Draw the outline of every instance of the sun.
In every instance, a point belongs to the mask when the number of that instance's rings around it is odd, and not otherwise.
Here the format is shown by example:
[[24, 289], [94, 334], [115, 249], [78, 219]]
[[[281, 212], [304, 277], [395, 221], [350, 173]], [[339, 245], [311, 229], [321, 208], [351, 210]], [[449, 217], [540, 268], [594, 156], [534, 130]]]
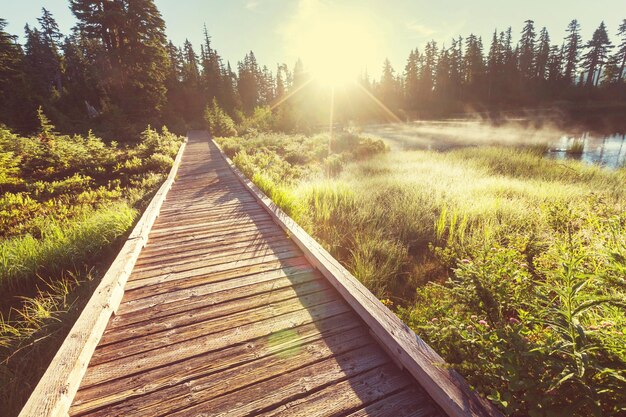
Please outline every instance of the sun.
[[309, 18], [299, 26], [295, 26], [291, 33], [291, 38], [292, 53], [301, 58], [306, 69], [318, 83], [329, 86], [334, 87], [354, 82], [367, 67], [377, 60], [378, 47], [380, 40], [373, 25], [365, 19], [354, 14], [334, 13], [328, 10], [323, 13], [319, 12]]

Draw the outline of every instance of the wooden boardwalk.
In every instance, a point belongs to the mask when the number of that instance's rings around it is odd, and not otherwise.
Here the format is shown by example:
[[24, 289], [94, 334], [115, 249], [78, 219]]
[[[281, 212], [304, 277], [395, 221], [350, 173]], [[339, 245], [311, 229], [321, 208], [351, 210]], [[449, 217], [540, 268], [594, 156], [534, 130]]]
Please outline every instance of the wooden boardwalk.
[[206, 134], [195, 133], [190, 136], [175, 183], [170, 190], [125, 287], [125, 293], [116, 315], [112, 317], [92, 357], [70, 409], [70, 416], [245, 416], [249, 415], [322, 416], [438, 416], [442, 412], [411, 376], [399, 369], [373, 338], [365, 325], [348, 304], [315, 268], [235, 175]]
[[329, 416], [502, 417], [492, 404], [477, 396], [462, 378], [313, 239], [240, 173], [204, 132], [191, 132], [179, 151], [171, 171], [138, 222], [20, 413], [20, 417], [115, 416]]

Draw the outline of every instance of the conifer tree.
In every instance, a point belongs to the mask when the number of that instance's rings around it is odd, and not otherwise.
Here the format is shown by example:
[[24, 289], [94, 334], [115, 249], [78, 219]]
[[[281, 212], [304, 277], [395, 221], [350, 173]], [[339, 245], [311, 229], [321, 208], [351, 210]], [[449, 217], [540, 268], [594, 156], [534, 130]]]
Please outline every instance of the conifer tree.
[[422, 64], [420, 65], [419, 78], [419, 92], [421, 100], [427, 101], [431, 98], [433, 91], [435, 79], [435, 73], [438, 49], [435, 41], [431, 41], [426, 44], [422, 57]]
[[416, 48], [410, 52], [405, 68], [404, 77], [404, 86], [405, 106], [410, 109], [414, 109], [418, 100], [419, 90], [419, 77], [418, 68], [419, 52], [417, 48]]
[[25, 73], [27, 81], [38, 101], [49, 100], [54, 86], [54, 79], [51, 75], [48, 48], [45, 43], [40, 31], [36, 28], [31, 29], [29, 25], [25, 25], [25, 32], [26, 41], [24, 47], [24, 62]]
[[384, 60], [382, 74], [380, 83], [378, 86], [378, 94], [382, 102], [390, 108], [393, 109], [397, 108], [399, 95], [397, 80], [395, 76], [395, 72], [388, 58]]
[[251, 114], [254, 109], [259, 103], [259, 71], [257, 62], [254, 54], [251, 50], [238, 65], [238, 79], [237, 88], [242, 104], [244, 112]]
[[103, 51], [100, 58], [102, 83], [113, 104], [121, 108], [126, 116], [132, 120], [144, 123], [158, 116], [166, 100], [165, 80], [167, 76], [168, 60], [165, 25], [161, 15], [153, 0], [70, 0], [71, 9], [78, 21], [77, 29], [85, 38], [98, 42], [102, 47]]
[[278, 99], [282, 98], [285, 94], [286, 89], [285, 82], [283, 79], [283, 65], [279, 64], [277, 65], [276, 78], [276, 98]]
[[471, 33], [466, 40], [464, 63], [465, 75], [465, 83], [476, 93], [478, 90], [479, 84], [484, 74], [484, 66], [482, 44], [482, 40]]
[[448, 97], [450, 89], [450, 59], [448, 49], [442, 47], [439, 53], [437, 60], [435, 72], [435, 92], [440, 100], [446, 100]]
[[294, 66], [292, 78], [292, 88], [294, 89], [300, 87], [303, 83], [307, 81], [307, 76], [305, 72], [304, 65], [301, 59], [299, 57]]
[[517, 71], [516, 54], [514, 50], [512, 45], [512, 29], [510, 26], [504, 33], [500, 32], [500, 40], [502, 55], [503, 73], [505, 77], [507, 83], [512, 84], [517, 77]]
[[563, 63], [564, 46], [560, 47], [554, 44], [551, 48], [547, 65], [547, 80], [553, 85], [562, 79]]
[[21, 70], [22, 51], [17, 41], [17, 37], [6, 32], [5, 29], [7, 25], [6, 20], [0, 18], [0, 87], [3, 93], [8, 83], [12, 82]]
[[457, 39], [453, 39], [449, 54], [450, 60], [450, 86], [451, 92], [454, 98], [460, 98], [462, 89], [463, 67], [463, 47], [462, 38], [460, 37]]
[[487, 58], [488, 91], [488, 98], [491, 99], [495, 94], [495, 90], [499, 87], [502, 67], [502, 60], [503, 56], [501, 43], [496, 29], [493, 34], [491, 43]]
[[527, 79], [533, 78], [535, 74], [534, 67], [535, 69], [535, 38], [536, 36], [534, 26], [534, 21], [530, 20], [527, 20], [521, 34], [519, 45], [518, 65], [521, 76]]
[[624, 72], [625, 72], [626, 68], [626, 19], [623, 20], [618, 29], [617, 35], [620, 43], [617, 48], [615, 56], [615, 60], [617, 67], [616, 81], [619, 85], [623, 81], [626, 76]]
[[78, 117], [82, 116], [95, 117], [94, 113], [88, 109], [88, 105], [93, 106], [98, 105], [99, 98], [104, 94], [99, 90], [100, 84], [97, 70], [93, 61], [89, 58], [85, 41], [78, 35], [73, 35], [66, 38], [61, 48], [64, 60], [63, 85], [65, 95], [64, 100], [69, 107], [68, 112], [72, 112]]
[[575, 19], [569, 23], [567, 30], [568, 34], [565, 39], [564, 60], [565, 60], [564, 67], [564, 79], [571, 84], [575, 81], [578, 65], [582, 40], [580, 33], [580, 26], [577, 20]]
[[240, 103], [239, 98], [237, 92], [237, 81], [236, 76], [231, 67], [230, 62], [228, 62], [221, 76], [223, 93], [223, 107], [227, 113], [231, 115], [235, 115], [235, 109], [240, 107]]
[[224, 98], [222, 74], [223, 71], [220, 57], [217, 51], [211, 45], [211, 39], [209, 35], [206, 26], [204, 26], [204, 39], [202, 59], [202, 63], [203, 85], [208, 101], [210, 101], [214, 98], [217, 98], [218, 102], [223, 102]]
[[547, 30], [544, 26], [540, 31], [539, 40], [536, 50], [535, 55], [536, 59], [535, 64], [536, 71], [535, 75], [538, 79], [545, 80], [547, 75], [547, 69], [548, 63], [550, 56], [550, 38]]
[[187, 85], [192, 88], [198, 88], [199, 78], [198, 57], [195, 52], [191, 43], [187, 38], [183, 44], [183, 48], [182, 75], [182, 81]]
[[7, 23], [4, 19], [0, 18], [0, 98], [0, 123], [5, 123], [15, 127], [24, 128], [26, 123], [24, 116], [32, 112], [29, 101], [24, 78], [23, 55], [22, 49], [17, 42], [17, 37], [5, 31]]
[[600, 26], [595, 30], [591, 40], [584, 46], [588, 50], [584, 57], [583, 67], [586, 72], [586, 78], [585, 85], [590, 86], [597, 85], [602, 74], [602, 68], [607, 60], [609, 51], [612, 47], [604, 22], [601, 22]]
[[42, 16], [37, 19], [40, 25], [41, 31], [42, 42], [45, 47], [43, 51], [45, 55], [43, 65], [45, 66], [43, 70], [47, 73], [49, 78], [51, 78], [56, 88], [57, 92], [61, 93], [62, 89], [62, 56], [60, 52], [60, 41], [63, 37], [59, 30], [59, 26], [50, 12], [46, 9], [42, 7]]

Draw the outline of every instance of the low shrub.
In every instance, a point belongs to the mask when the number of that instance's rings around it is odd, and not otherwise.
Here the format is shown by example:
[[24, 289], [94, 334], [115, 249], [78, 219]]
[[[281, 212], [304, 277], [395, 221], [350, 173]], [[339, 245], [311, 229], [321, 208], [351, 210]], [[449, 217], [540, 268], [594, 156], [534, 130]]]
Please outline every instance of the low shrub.
[[217, 137], [225, 137], [237, 135], [234, 122], [230, 116], [222, 109], [219, 106], [216, 99], [214, 98], [211, 104], [207, 105], [204, 115], [204, 118], [207, 125], [207, 129], [212, 136]]

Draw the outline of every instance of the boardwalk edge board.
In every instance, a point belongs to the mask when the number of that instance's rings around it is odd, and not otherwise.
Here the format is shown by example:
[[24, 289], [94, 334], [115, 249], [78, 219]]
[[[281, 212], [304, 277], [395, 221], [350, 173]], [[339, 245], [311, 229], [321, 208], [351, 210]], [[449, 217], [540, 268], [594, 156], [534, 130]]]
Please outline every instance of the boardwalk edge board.
[[407, 370], [441, 408], [451, 417], [501, 417], [502, 415], [496, 407], [473, 391], [461, 375], [447, 366], [442, 358], [391, 311], [385, 306], [361, 283], [293, 220], [285, 213], [239, 170], [213, 139], [209, 139], [214, 143], [221, 155], [241, 182], [304, 253], [311, 264], [316, 267], [362, 319], [380, 344], [390, 355], [398, 365]]
[[122, 299], [126, 282], [143, 247], [147, 243], [148, 236], [168, 192], [175, 180], [187, 142], [186, 138], [181, 145], [168, 176], [155, 195], [127, 239], [121, 250], [106, 273], [59, 349], [20, 413], [18, 417], [49, 416], [66, 417], [73, 399], [78, 389], [94, 351], [109, 321], [110, 316], [115, 313]]

